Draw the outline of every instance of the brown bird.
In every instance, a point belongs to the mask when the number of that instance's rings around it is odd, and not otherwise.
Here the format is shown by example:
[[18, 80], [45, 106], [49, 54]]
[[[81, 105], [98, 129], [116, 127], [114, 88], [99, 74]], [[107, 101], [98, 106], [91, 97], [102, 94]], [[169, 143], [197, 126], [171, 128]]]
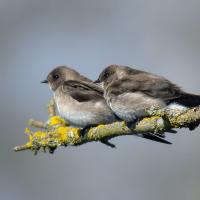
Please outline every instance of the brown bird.
[[192, 107], [200, 105], [200, 96], [198, 95], [186, 93], [177, 86], [165, 78], [154, 74], [130, 68], [131, 67], [116, 65], [111, 65], [104, 69], [96, 82], [100, 84], [104, 89], [104, 96], [108, 104], [118, 117], [124, 120], [129, 121], [133, 121], [139, 117], [147, 116], [145, 110], [153, 106], [158, 106], [162, 108], [168, 105], [182, 109], [188, 107]]
[[[103, 96], [103, 90], [87, 78], [81, 75], [74, 70], [68, 67], [60, 66], [62, 67], [58, 67], [49, 73], [46, 80], [42, 83], [48, 83], [50, 88], [54, 93], [54, 98], [60, 115], [69, 122], [70, 125], [83, 128], [82, 134], [91, 126], [95, 126], [101, 124], [107, 124], [119, 120], [106, 103], [106, 102]], [[103, 143], [112, 147], [114, 147], [114, 145], [106, 140], [103, 141]]]
[[58, 87], [54, 92], [54, 96], [60, 115], [68, 121], [71, 125], [85, 128], [86, 127], [95, 126], [99, 124], [106, 124], [111, 123], [118, 120], [115, 115], [106, 103], [105, 99], [103, 97], [103, 92], [98, 86], [93, 83], [89, 83], [71, 80], [62, 83]]
[[185, 109], [188, 107], [192, 107], [200, 105], [200, 96], [198, 95], [186, 93], [177, 86], [165, 78], [161, 76], [131, 68], [126, 66], [114, 65], [110, 65], [101, 72], [97, 81], [95, 82], [100, 84], [104, 89], [104, 97], [107, 103], [113, 111], [120, 119], [125, 120], [128, 124], [130, 121], [130, 124], [137, 121], [139, 117], [140, 118], [147, 116], [146, 110], [154, 106], [158, 106], [161, 108], [168, 106], [175, 109]]

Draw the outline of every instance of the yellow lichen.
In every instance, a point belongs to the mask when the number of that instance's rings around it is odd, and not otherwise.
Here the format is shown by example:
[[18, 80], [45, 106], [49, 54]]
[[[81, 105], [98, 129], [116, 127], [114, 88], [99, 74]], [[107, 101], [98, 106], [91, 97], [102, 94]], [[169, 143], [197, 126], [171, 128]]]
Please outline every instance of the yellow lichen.
[[142, 122], [143, 121], [148, 121], [160, 119], [160, 117], [158, 116], [153, 116], [151, 117], [147, 117], [143, 118]]
[[94, 128], [90, 128], [88, 132], [87, 133], [87, 138], [90, 140], [92, 138], [96, 131], [96, 127]]
[[26, 145], [27, 148], [31, 148], [33, 146], [32, 142], [27, 142]]
[[47, 132], [39, 131], [35, 132], [32, 136], [33, 138], [33, 142], [34, 140], [40, 143], [42, 145], [40, 146], [45, 146], [48, 142], [46, 139], [48, 135], [47, 136]]
[[25, 133], [26, 134], [30, 134], [31, 132], [32, 131], [28, 128], [25, 128], [24, 134]]
[[26, 144], [31, 147], [36, 144], [40, 147], [45, 146], [51, 146], [53, 141], [54, 148], [55, 147], [57, 147], [61, 145], [68, 144], [66, 143], [73, 144], [78, 143], [81, 139], [81, 132], [79, 128], [75, 128], [64, 126], [58, 126], [58, 127], [51, 129], [46, 130], [48, 131], [38, 131], [29, 135], [29, 142]]
[[37, 149], [41, 147], [47, 147], [51, 148], [53, 144], [54, 149], [55, 148], [61, 145], [67, 144], [68, 143], [73, 144], [80, 140], [81, 136], [80, 131], [81, 130], [77, 128], [73, 128], [66, 126], [66, 124], [62, 118], [58, 117], [51, 117], [49, 121], [49, 125], [50, 124], [47, 130], [43, 131], [39, 131], [33, 132], [28, 128], [25, 129], [25, 133], [28, 134], [29, 140], [26, 144], [26, 148], [35, 149]]
[[66, 143], [68, 139], [67, 130], [68, 132], [68, 127], [58, 127], [55, 131], [56, 135], [57, 133], [58, 140], [62, 143]]
[[122, 123], [122, 128], [126, 128], [127, 126], [126, 122], [124, 120]]
[[58, 125], [62, 126], [67, 125], [66, 121], [62, 118], [59, 116], [54, 116], [49, 119], [47, 124], [50, 126], [54, 126]]
[[180, 121], [179, 116], [175, 117], [174, 117], [170, 119], [170, 124], [175, 128], [179, 128], [180, 126], [180, 124], [179, 119]]
[[98, 128], [104, 128], [106, 126], [102, 124], [101, 124], [96, 127]]
[[73, 144], [78, 143], [81, 139], [81, 129], [80, 128], [68, 127], [67, 126], [67, 130], [68, 140], [70, 144]]
[[32, 143], [33, 141], [33, 135], [30, 134], [29, 137], [29, 142]]

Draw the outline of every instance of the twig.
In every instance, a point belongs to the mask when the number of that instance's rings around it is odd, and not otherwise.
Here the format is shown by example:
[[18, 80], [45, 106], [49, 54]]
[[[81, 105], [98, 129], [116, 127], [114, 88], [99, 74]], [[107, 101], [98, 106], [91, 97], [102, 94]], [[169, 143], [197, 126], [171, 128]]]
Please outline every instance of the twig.
[[45, 123], [42, 121], [31, 119], [28, 121], [28, 125], [36, 128], [41, 128], [45, 129], [46, 127], [46, 123]]
[[55, 116], [56, 114], [56, 108], [54, 99], [52, 98], [49, 103], [48, 106], [48, 113], [49, 117]]

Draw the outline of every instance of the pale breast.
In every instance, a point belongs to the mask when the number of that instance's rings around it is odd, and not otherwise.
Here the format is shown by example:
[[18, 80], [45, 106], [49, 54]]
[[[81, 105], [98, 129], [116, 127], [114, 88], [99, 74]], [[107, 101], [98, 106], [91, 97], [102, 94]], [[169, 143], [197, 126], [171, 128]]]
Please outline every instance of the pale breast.
[[159, 99], [155, 99], [147, 96], [147, 95], [144, 94], [139, 92], [134, 92], [136, 93], [124, 93], [120, 95], [113, 95], [107, 96], [107, 102], [108, 104], [118, 117], [127, 121], [130, 121], [134, 119], [139, 117], [143, 117], [147, 115], [148, 114], [144, 111], [152, 106], [156, 106], [154, 105], [161, 107], [161, 108], [165, 106], [165, 103]]
[[58, 110], [59, 114], [68, 121], [70, 125], [76, 126], [83, 127], [90, 125], [100, 124], [104, 124], [114, 122], [115, 118], [111, 110], [109, 109], [104, 101], [92, 102], [93, 101], [83, 102], [79, 102], [71, 97], [71, 96], [65, 93], [64, 96], [62, 93], [56, 92], [54, 96], [55, 100]]
[[59, 114], [68, 121], [70, 122], [75, 120], [79, 117], [81, 118], [82, 116], [80, 111], [80, 107], [79, 103], [72, 98], [71, 99], [70, 95], [66, 94], [62, 95], [64, 94], [57, 92], [55, 92], [54, 97], [57, 107]]

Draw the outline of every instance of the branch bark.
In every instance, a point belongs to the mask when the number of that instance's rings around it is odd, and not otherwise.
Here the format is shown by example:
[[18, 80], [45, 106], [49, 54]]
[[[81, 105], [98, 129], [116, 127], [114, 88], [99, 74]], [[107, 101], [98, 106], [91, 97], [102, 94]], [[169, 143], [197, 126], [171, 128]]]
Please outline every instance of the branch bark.
[[20, 151], [29, 149], [37, 153], [40, 148], [43, 148], [44, 150], [48, 149], [50, 153], [53, 153], [55, 149], [61, 146], [66, 146], [70, 145], [74, 146], [81, 145], [85, 143], [95, 141], [99, 141], [104, 143], [110, 139], [119, 136], [137, 134], [150, 134], [162, 136], [164, 137], [165, 133], [175, 128], [188, 128], [191, 130], [195, 129], [200, 123], [200, 106], [183, 111], [177, 110], [162, 110], [158, 108], [154, 107], [147, 111], [150, 116], [142, 119], [131, 127], [127, 127], [125, 122], [116, 122], [111, 124], [105, 125], [100, 125], [96, 127], [90, 128], [84, 136], [81, 132], [81, 129], [77, 128], [70, 127], [61, 117], [56, 116], [55, 104], [52, 99], [48, 105], [49, 120], [46, 122], [35, 120], [30, 120], [29, 123], [30, 126], [43, 129], [33, 133], [30, 129], [25, 129], [29, 136], [29, 141], [25, 144], [14, 148], [15, 151]]

